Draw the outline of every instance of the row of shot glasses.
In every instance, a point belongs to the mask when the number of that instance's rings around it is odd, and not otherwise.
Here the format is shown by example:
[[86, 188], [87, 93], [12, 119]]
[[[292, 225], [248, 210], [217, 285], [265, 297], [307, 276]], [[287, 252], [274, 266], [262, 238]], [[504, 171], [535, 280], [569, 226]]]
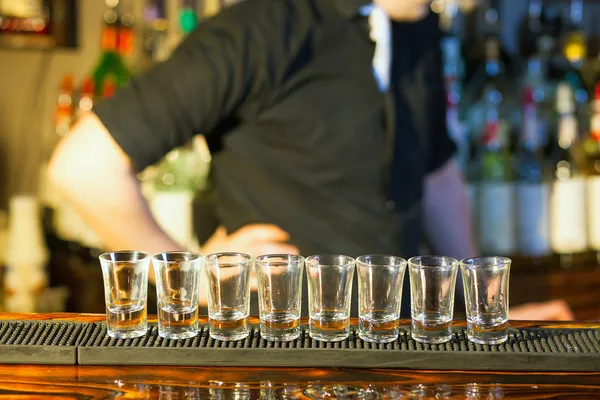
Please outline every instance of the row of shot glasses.
[[302, 282], [305, 268], [308, 286], [309, 323], [308, 332], [313, 339], [328, 342], [345, 340], [349, 336], [352, 287], [355, 269], [358, 275], [358, 335], [365, 341], [380, 343], [392, 342], [398, 338], [404, 275], [408, 264], [411, 292], [412, 336], [415, 341], [433, 344], [445, 343], [451, 339], [455, 288], [459, 268], [463, 277], [468, 339], [480, 344], [499, 344], [507, 340], [508, 302], [508, 283], [511, 260], [503, 257], [476, 257], [462, 260], [441, 256], [420, 256], [406, 259], [388, 255], [367, 255], [355, 258], [343, 255], [315, 255], [305, 258], [298, 255], [263, 255], [255, 258], [243, 253], [218, 253], [204, 256], [190, 252], [168, 252], [152, 255], [137, 251], [103, 253], [100, 258], [104, 277], [108, 335], [115, 338], [135, 338], [147, 333], [147, 294], [149, 266], [151, 262], [155, 271], [158, 306], [158, 330], [161, 337], [171, 339], [185, 339], [198, 335], [198, 307], [201, 271], [203, 263], [207, 273], [209, 333], [212, 338], [225, 341], [241, 340], [248, 336], [251, 328], [249, 323], [251, 271], [255, 268], [258, 284], [260, 327], [261, 337], [270, 341], [290, 341], [299, 337], [302, 296]]

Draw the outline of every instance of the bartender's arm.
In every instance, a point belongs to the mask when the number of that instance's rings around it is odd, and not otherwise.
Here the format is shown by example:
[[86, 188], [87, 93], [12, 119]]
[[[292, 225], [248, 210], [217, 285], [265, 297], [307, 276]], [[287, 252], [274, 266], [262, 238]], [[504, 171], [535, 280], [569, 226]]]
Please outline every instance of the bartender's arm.
[[[117, 144], [107, 129], [95, 114], [89, 114], [80, 121], [64, 140], [60, 142], [51, 160], [50, 171], [53, 182], [60, 188], [62, 193], [75, 205], [95, 231], [100, 235], [105, 246], [110, 249], [138, 249], [152, 253], [164, 251], [185, 250], [162, 230], [152, 216], [147, 203], [142, 195], [140, 185], [130, 159]], [[288, 234], [273, 225], [256, 225], [245, 227], [229, 235], [221, 226], [202, 248], [202, 253], [207, 254], [219, 251], [238, 251], [255, 253], [296, 252], [295, 248], [284, 243], [288, 238]]]
[[[204, 23], [183, 42], [170, 59], [131, 81], [112, 98], [97, 104], [93, 113], [83, 118], [59, 144], [51, 160], [50, 169], [51, 178], [97, 232], [109, 249], [132, 248], [152, 252], [182, 249], [155, 222], [141, 193], [136, 173], [159, 160], [173, 148], [183, 145], [200, 131], [210, 136], [226, 118], [240, 119], [246, 108], [258, 107], [279, 73], [278, 68], [286, 68], [283, 62], [286, 49], [265, 45], [266, 38], [277, 36], [278, 25], [260, 19], [272, 19], [284, 23], [286, 9], [279, 4], [265, 0], [257, 9], [249, 10], [250, 5], [242, 4]], [[202, 249], [203, 253], [231, 250], [259, 253], [294, 253], [298, 250], [287, 244], [288, 235], [279, 228], [269, 225], [251, 225], [232, 233], [220, 228]], [[249, 21], [248, 14], [259, 20]]]

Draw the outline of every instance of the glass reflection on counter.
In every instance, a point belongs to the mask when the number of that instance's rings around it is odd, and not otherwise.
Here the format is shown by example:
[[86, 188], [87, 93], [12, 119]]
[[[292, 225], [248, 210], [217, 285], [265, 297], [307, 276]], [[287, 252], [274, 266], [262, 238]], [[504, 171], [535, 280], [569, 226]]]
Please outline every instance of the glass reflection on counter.
[[211, 381], [208, 387], [193, 387], [198, 383], [190, 382], [190, 386], [180, 385], [158, 385], [159, 400], [188, 399], [233, 400], [248, 400], [252, 399], [269, 400], [325, 400], [329, 399], [342, 400], [391, 400], [400, 399], [405, 400], [448, 399], [493, 400], [505, 398], [505, 388], [499, 384], [483, 384], [471, 383], [464, 385], [434, 384], [430, 385], [420, 384], [412, 384], [402, 385], [390, 383], [380, 383], [376, 384], [358, 383], [354, 385], [320, 382], [298, 383], [276, 383], [268, 381], [261, 381], [259, 386], [242, 383], [227, 383], [219, 381]]

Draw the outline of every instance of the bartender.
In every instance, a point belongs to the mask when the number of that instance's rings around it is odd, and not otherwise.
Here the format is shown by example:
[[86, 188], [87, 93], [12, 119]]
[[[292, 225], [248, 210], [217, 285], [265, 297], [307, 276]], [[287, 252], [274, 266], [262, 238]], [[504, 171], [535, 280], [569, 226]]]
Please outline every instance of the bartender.
[[203, 254], [221, 251], [241, 251], [254, 255], [272, 253], [394, 254], [409, 257], [420, 253], [419, 247], [426, 239], [433, 252], [460, 258], [476, 254], [464, 181], [453, 157], [456, 148], [446, 132], [438, 16], [429, 12], [431, 0], [296, 0], [248, 0], [231, 7], [201, 25], [182, 42], [171, 58], [132, 80], [112, 98], [98, 104], [93, 113], [83, 118], [57, 147], [50, 166], [51, 177], [111, 249], [134, 248], [152, 253], [183, 249], [157, 225], [142, 194], [135, 174], [164, 157], [170, 150], [184, 144], [197, 133], [204, 133], [213, 156], [211, 184], [215, 192], [217, 217], [222, 225], [201, 248]]

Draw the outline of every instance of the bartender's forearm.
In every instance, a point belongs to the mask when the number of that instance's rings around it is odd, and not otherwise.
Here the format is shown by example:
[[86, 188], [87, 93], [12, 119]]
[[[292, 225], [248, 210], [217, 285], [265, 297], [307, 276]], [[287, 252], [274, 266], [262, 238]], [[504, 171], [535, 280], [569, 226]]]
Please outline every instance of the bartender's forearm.
[[129, 160], [98, 118], [92, 113], [83, 118], [59, 144], [52, 157], [50, 165], [50, 175], [53, 182], [63, 194], [81, 213], [85, 219], [100, 237], [107, 249], [137, 249], [152, 253], [168, 250], [177, 250], [181, 247], [171, 239], [158, 225], [152, 216], [147, 203], [142, 195], [139, 183]]
[[459, 259], [477, 255], [477, 250], [474, 244], [470, 209], [464, 180], [461, 172], [456, 162], [452, 159], [439, 169], [428, 175], [425, 181], [424, 206], [424, 221], [426, 233], [433, 251], [439, 254], [446, 255]]

